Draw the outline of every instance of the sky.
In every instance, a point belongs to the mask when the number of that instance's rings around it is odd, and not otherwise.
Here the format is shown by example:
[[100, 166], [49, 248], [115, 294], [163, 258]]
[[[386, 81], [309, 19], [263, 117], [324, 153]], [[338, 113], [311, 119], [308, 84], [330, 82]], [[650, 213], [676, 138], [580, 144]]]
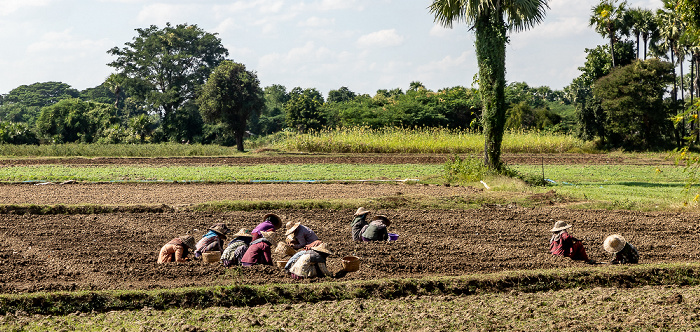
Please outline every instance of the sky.
[[[280, 83], [289, 90], [295, 87], [315, 88], [326, 97], [330, 90], [346, 87], [356, 93], [374, 95], [378, 89], [408, 89], [411, 82], [418, 81], [432, 91], [455, 86], [473, 87], [477, 66], [474, 48], [474, 33], [464, 24], [455, 24], [451, 30], [437, 24], [427, 8], [432, 0], [243, 0], [239, 1], [197, 0], [0, 0], [0, 94], [5, 94], [18, 86], [50, 81], [64, 82], [79, 90], [99, 86], [115, 69], [106, 65], [116, 58], [106, 53], [113, 47], [123, 47], [137, 35], [135, 29], [157, 25], [160, 29], [167, 24], [195, 24], [206, 32], [216, 33], [229, 52], [228, 58], [257, 73], [262, 87]], [[511, 34], [506, 57], [507, 81], [561, 89], [579, 75], [578, 69], [585, 61], [585, 49], [608, 42], [588, 25], [591, 9], [600, 0], [549, 0], [550, 9], [543, 23], [530, 30]], [[662, 0], [628, 0], [628, 6], [655, 9], [661, 8]]]

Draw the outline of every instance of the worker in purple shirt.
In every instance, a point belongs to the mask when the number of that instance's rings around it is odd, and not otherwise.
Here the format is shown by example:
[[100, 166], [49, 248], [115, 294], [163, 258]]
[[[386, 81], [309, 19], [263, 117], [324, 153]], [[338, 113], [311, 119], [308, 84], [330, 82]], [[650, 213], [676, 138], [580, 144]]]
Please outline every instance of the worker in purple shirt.
[[[278, 215], [272, 213], [268, 213], [263, 217], [263, 221], [259, 224], [252, 230], [252, 234], [265, 232], [266, 233], [273, 232], [282, 227], [282, 221]], [[265, 234], [260, 234], [263, 235]]]
[[314, 231], [298, 222], [292, 225], [288, 224], [289, 228], [285, 233], [286, 239], [287, 244], [296, 250], [303, 248], [308, 250], [316, 245], [321, 243], [318, 237], [314, 232]]

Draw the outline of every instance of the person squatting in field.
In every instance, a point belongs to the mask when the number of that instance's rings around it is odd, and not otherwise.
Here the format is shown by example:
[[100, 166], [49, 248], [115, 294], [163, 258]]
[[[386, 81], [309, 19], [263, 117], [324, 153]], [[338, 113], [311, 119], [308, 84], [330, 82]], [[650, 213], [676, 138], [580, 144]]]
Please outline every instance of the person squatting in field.
[[229, 231], [228, 227], [222, 223], [217, 223], [208, 229], [208, 232], [196, 243], [195, 257], [200, 258], [203, 253], [213, 251], [222, 251], [223, 242], [226, 238], [226, 235]]
[[361, 207], [354, 213], [354, 217], [351, 223], [351, 234], [353, 241], [358, 242], [362, 242], [361, 234], [364, 226], [368, 225], [366, 218], [370, 211], [362, 207]]
[[326, 264], [327, 257], [333, 254], [327, 243], [321, 243], [310, 250], [300, 251], [287, 262], [285, 268], [293, 279], [297, 279], [319, 277], [333, 277]]
[[227, 267], [238, 265], [241, 265], [241, 260], [243, 256], [247, 250], [252, 240], [252, 235], [249, 229], [242, 228], [237, 233], [232, 235], [232, 239], [229, 243], [226, 248], [223, 252], [221, 256], [221, 261], [224, 266]]
[[318, 237], [313, 230], [303, 225], [299, 222], [293, 224], [292, 225], [290, 221], [287, 225], [288, 229], [285, 233], [286, 239], [286, 244], [292, 248], [298, 250], [303, 248], [308, 250], [317, 245], [321, 243]]
[[625, 238], [618, 234], [614, 234], [607, 237], [603, 244], [604, 250], [612, 254], [611, 264], [637, 264], [639, 260], [639, 255], [636, 247], [631, 244], [624, 239]]
[[269, 240], [262, 236], [262, 232], [254, 232], [252, 235], [252, 241], [246, 251], [241, 260], [241, 265], [247, 267], [258, 264], [267, 265], [273, 265], [272, 258], [271, 248], [271, 244]]
[[388, 228], [391, 224], [391, 223], [387, 217], [383, 215], [377, 215], [374, 220], [367, 225], [363, 226], [361, 230], [361, 240], [366, 242], [371, 241], [389, 241]]
[[584, 247], [582, 241], [579, 240], [570, 235], [566, 230], [573, 226], [564, 221], [556, 221], [553, 228], [550, 230], [553, 234], [550, 240], [550, 251], [552, 255], [562, 256], [571, 258], [573, 260], [580, 260], [589, 263], [594, 263], [594, 261], [590, 260], [587, 255]]
[[259, 224], [252, 230], [252, 234], [261, 233], [260, 235], [264, 237], [267, 236], [268, 233], [273, 232], [282, 227], [282, 221], [280, 217], [274, 214], [270, 213], [263, 216], [263, 221]]
[[195, 250], [195, 241], [193, 236], [189, 235], [185, 235], [177, 238], [172, 239], [171, 241], [164, 245], [160, 251], [158, 259], [158, 263], [160, 264], [168, 262], [177, 262], [179, 263], [187, 261], [187, 257], [190, 249]]

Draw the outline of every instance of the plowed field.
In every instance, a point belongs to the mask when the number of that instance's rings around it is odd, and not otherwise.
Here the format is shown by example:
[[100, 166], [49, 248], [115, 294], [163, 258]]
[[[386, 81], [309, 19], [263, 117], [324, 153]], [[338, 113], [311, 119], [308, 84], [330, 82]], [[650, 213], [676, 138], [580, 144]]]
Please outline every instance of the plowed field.
[[[355, 255], [363, 259], [360, 271], [344, 275], [343, 280], [484, 273], [507, 270], [555, 268], [583, 264], [548, 254], [550, 218], [566, 220], [575, 225], [571, 234], [584, 240], [590, 257], [603, 262], [609, 258], [602, 248], [602, 240], [611, 233], [621, 233], [640, 250], [642, 263], [698, 261], [700, 254], [697, 239], [699, 214], [667, 212], [644, 213], [640, 212], [592, 210], [570, 210], [554, 206], [530, 208], [507, 206], [485, 206], [480, 209], [439, 211], [407, 209], [372, 211], [387, 215], [393, 222], [390, 232], [400, 234], [399, 240], [392, 243], [357, 243], [351, 242], [349, 224], [354, 210], [288, 210], [217, 213], [184, 212], [174, 209], [161, 213], [125, 213], [84, 215], [32, 215], [0, 214], [0, 292], [9, 293], [54, 290], [97, 289], [144, 289], [239, 283], [295, 282], [276, 267], [226, 268], [220, 265], [205, 265], [196, 261], [180, 264], [156, 264], [159, 248], [174, 237], [187, 233], [200, 237], [212, 223], [223, 221], [233, 230], [254, 227], [265, 213], [274, 212], [288, 220], [299, 221], [313, 229], [337, 253], [328, 260], [331, 270], [340, 271], [342, 256]], [[481, 194], [474, 188], [383, 184], [77, 184], [73, 185], [0, 185], [0, 204], [90, 204], [107, 205], [162, 204], [174, 206], [221, 200], [347, 199], [393, 196], [403, 194], [448, 197]]]

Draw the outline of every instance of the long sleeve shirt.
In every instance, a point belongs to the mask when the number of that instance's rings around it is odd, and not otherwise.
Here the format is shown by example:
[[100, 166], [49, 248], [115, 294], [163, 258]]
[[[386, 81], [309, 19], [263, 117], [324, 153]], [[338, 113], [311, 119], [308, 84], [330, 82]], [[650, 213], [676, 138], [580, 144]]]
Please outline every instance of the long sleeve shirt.
[[273, 265], [272, 258], [271, 249], [271, 245], [269, 241], [263, 237], [252, 242], [241, 259], [241, 263], [246, 266], [249, 266], [257, 264], [269, 265]]
[[637, 264], [639, 260], [639, 255], [636, 247], [629, 243], [626, 243], [624, 248], [619, 252], [615, 254], [613, 260], [612, 258], [611, 264]]
[[296, 240], [292, 246], [293, 248], [298, 250], [315, 241], [319, 240], [318, 236], [309, 228], [303, 225], [299, 225], [294, 234], [294, 239]]
[[361, 232], [364, 226], [368, 224], [366, 220], [367, 213], [362, 215], [354, 217], [352, 222], [351, 223], [351, 233], [353, 241], [360, 242], [362, 241], [361, 236]]

